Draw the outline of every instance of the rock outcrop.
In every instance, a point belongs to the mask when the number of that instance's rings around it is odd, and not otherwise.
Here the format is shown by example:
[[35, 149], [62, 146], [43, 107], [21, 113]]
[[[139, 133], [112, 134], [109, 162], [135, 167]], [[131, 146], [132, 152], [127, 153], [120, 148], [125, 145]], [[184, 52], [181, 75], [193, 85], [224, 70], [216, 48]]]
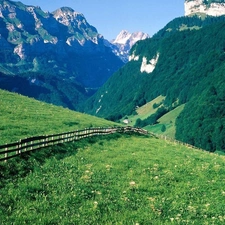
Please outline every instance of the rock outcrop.
[[185, 3], [185, 16], [189, 16], [194, 14], [201, 13], [211, 16], [218, 16], [225, 15], [225, 4], [224, 0], [186, 0]]

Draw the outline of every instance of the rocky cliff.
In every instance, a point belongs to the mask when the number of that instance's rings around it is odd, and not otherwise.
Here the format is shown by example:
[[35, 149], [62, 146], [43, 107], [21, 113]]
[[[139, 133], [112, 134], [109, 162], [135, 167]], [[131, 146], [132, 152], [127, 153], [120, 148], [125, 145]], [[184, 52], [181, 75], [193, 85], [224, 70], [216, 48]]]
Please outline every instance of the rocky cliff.
[[225, 15], [225, 1], [223, 0], [186, 0], [185, 3], [185, 16], [189, 16], [194, 14], [201, 13], [212, 16], [218, 16]]

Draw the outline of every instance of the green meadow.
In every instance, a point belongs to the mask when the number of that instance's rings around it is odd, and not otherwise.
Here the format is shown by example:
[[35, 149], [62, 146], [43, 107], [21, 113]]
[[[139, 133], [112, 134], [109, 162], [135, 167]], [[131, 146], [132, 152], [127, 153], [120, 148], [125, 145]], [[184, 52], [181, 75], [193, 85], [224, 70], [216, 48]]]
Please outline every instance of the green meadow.
[[[158, 118], [158, 123], [154, 125], [150, 125], [143, 128], [151, 132], [161, 135], [167, 136], [173, 138], [175, 138], [176, 126], [176, 119], [179, 115], [183, 109], [185, 105], [183, 104], [182, 104], [164, 115], [159, 119]], [[165, 127], [164, 130], [162, 129], [163, 125]]]
[[70, 131], [92, 127], [103, 127], [114, 126], [118, 124], [85, 114], [80, 113], [61, 107], [56, 106], [42, 102], [20, 95], [1, 90], [0, 91], [0, 144], [10, 143], [18, 140], [22, 138], [46, 134], [53, 134]]
[[[175, 138], [176, 126], [175, 121], [176, 123], [176, 118], [177, 118], [184, 108], [185, 104], [183, 104], [166, 113], [157, 120], [155, 124], [151, 125], [144, 126], [143, 128], [155, 134], [167, 136], [171, 138]], [[158, 96], [158, 97], [149, 102], [142, 106], [136, 109], [136, 113], [137, 114], [124, 117], [120, 122], [122, 122], [125, 118], [129, 120], [129, 125], [131, 126], [135, 126], [137, 120], [139, 119], [144, 120], [155, 113], [156, 113], [157, 109], [158, 109], [163, 106], [163, 102], [165, 98], [164, 96]]]
[[[49, 224], [60, 225], [64, 224], [87, 225], [109, 225], [120, 224], [131, 225], [208, 224], [220, 225], [225, 224], [225, 190], [224, 186], [225, 178], [225, 157], [220, 155], [185, 147], [176, 143], [155, 138], [149, 135], [118, 134], [94, 137], [70, 143], [53, 146], [21, 155], [5, 162], [0, 162], [0, 220], [2, 225], [19, 225], [23, 224], [42, 225]], [[1, 143], [15, 141], [26, 136], [63, 132], [93, 126], [113, 126], [117, 124], [108, 121], [44, 103], [15, 94], [0, 90], [0, 125]]]
[[[136, 109], [136, 115], [130, 115], [125, 117], [128, 118], [129, 122], [130, 122], [129, 125], [134, 126], [136, 122], [137, 119], [145, 119], [149, 116], [155, 113], [156, 112], [158, 107], [162, 105], [162, 103], [165, 98], [164, 96], [158, 96], [158, 97], [149, 102], [142, 106]], [[155, 103], [158, 106], [154, 108]], [[120, 121], [122, 122], [125, 118], [124, 118]]]
[[[39, 152], [35, 152], [23, 159], [14, 159], [9, 163], [1, 165], [1, 174], [11, 169], [12, 178], [8, 178], [2, 185], [0, 195], [0, 221], [4, 224], [86, 224], [157, 224], [225, 224], [225, 218], [224, 204], [225, 198], [225, 158], [215, 154], [187, 148], [171, 142], [167, 142], [148, 136], [113, 135], [102, 138], [94, 138], [56, 147], [53, 155], [53, 149], [47, 149]], [[15, 175], [15, 162], [22, 171], [28, 171], [23, 176]], [[10, 175], [5, 174], [5, 178]], [[47, 155], [52, 152], [51, 156]]]

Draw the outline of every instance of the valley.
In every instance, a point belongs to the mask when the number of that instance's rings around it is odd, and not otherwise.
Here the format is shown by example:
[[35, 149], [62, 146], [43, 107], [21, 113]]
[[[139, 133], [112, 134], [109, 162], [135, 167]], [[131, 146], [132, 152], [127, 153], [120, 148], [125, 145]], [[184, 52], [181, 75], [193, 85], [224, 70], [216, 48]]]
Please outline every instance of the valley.
[[[223, 225], [225, 221], [224, 207], [225, 155], [225, 20], [224, 1], [216, 0], [184, 0], [185, 15], [171, 20], [160, 30], [152, 36], [140, 31], [133, 33], [123, 29], [113, 41], [106, 40], [86, 19], [83, 14], [68, 7], [62, 7], [51, 13], [42, 11], [40, 7], [27, 5], [17, 1], [1, 0], [0, 6], [0, 145], [4, 145], [0, 167], [0, 220], [2, 225], [19, 224], [107, 224], [132, 224], [136, 225], [147, 224], [210, 224]], [[38, 137], [52, 137], [57, 134], [81, 130], [97, 128], [97, 132], [110, 127], [117, 127], [130, 132], [107, 132], [107, 135], [92, 136], [85, 132], [85, 138], [79, 138], [47, 146], [44, 139], [38, 144], [43, 143], [42, 147], [32, 141]], [[16, 156], [5, 161], [7, 144], [15, 142], [26, 138], [31, 148], [36, 145], [38, 149], [21, 153], [16, 149]], [[145, 135], [129, 130], [142, 127], [145, 131]], [[47, 138], [48, 144], [54, 141]]]

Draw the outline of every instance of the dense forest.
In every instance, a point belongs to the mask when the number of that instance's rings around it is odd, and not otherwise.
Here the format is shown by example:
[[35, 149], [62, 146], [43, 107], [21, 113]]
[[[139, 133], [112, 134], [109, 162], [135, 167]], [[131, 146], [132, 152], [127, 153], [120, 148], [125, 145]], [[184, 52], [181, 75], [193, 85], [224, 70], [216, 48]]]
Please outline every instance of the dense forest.
[[225, 22], [225, 17], [223, 16], [214, 17], [212, 16], [207, 16], [207, 17], [202, 15], [202, 17], [198, 15], [194, 15], [190, 17], [188, 16], [184, 17], [180, 17], [176, 18], [170, 22], [163, 28], [153, 35], [153, 38], [164, 38], [170, 36], [178, 31], [189, 30], [197, 29], [197, 30], [203, 27], [220, 22]]
[[[163, 36], [161, 31], [152, 38], [137, 43], [133, 48], [131, 53], [140, 58], [136, 61], [133, 60], [129, 62], [112, 76], [106, 83], [88, 102], [89, 106], [86, 107], [86, 111], [93, 114], [113, 120], [119, 119], [126, 115], [134, 114], [136, 108], [144, 104], [161, 95], [166, 96], [162, 111], [166, 112], [171, 110], [180, 104], [187, 103], [183, 111], [177, 121], [177, 139], [193, 144], [211, 151], [218, 149], [224, 149], [224, 143], [222, 140], [225, 124], [223, 111], [224, 111], [224, 91], [222, 87], [224, 86], [225, 48], [225, 26], [224, 17], [216, 17], [217, 23], [210, 16], [207, 23], [200, 29], [186, 29], [168, 34], [165, 29]], [[140, 69], [143, 57], [147, 57], [148, 61], [153, 58], [159, 53], [159, 59], [153, 73], [141, 73]], [[157, 112], [158, 114], [146, 121], [137, 121], [138, 123], [151, 124], [161, 112]], [[181, 23], [186, 20], [186, 16], [182, 19], [178, 19]], [[176, 19], [173, 27], [178, 27]], [[193, 121], [196, 121], [194, 126]]]
[[[211, 74], [208, 75], [211, 76], [211, 82], [205, 80], [207, 87], [202, 91], [201, 95], [194, 95], [186, 105], [183, 111], [180, 115], [177, 120], [177, 127], [176, 138], [183, 141], [204, 149], [211, 151], [221, 150], [225, 150], [225, 91], [224, 87], [225, 81], [225, 66], [224, 64], [220, 67], [215, 69], [215, 71]], [[198, 85], [203, 87], [203, 85]]]

